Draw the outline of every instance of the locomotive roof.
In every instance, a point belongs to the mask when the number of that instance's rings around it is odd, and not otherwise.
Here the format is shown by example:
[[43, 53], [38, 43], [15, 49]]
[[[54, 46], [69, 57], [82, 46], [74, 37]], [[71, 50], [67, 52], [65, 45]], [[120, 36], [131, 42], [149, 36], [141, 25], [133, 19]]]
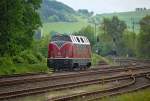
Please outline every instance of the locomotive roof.
[[89, 40], [84, 36], [80, 36], [70, 35], [70, 37], [73, 43], [78, 44], [90, 44]]
[[84, 36], [80, 36], [70, 35], [55, 35], [52, 37], [52, 41], [66, 41], [71, 42], [75, 44], [85, 44], [89, 45], [90, 43], [88, 39]]

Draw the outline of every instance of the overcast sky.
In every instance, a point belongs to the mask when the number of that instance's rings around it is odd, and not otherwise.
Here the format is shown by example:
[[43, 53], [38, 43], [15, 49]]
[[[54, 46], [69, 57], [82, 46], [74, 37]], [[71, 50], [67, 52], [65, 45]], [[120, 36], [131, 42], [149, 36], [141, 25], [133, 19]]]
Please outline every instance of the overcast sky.
[[76, 10], [81, 9], [88, 9], [89, 11], [93, 11], [97, 13], [102, 13], [117, 12], [131, 11], [135, 9], [136, 8], [144, 8], [142, 7], [150, 8], [150, 0], [56, 0], [62, 2], [63, 2], [63, 3], [68, 5]]

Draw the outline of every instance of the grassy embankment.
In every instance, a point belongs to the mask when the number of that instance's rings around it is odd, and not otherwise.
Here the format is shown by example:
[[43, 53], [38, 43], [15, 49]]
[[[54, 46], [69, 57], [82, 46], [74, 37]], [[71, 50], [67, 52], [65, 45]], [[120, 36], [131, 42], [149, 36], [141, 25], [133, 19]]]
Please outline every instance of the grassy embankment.
[[18, 74], [33, 73], [44, 72], [48, 72], [49, 71], [48, 68], [45, 63], [43, 64], [44, 63], [40, 63], [36, 64], [17, 64], [7, 65], [3, 66], [5, 65], [1, 66], [0, 67], [0, 75], [7, 75]]
[[48, 72], [48, 67], [46, 65], [46, 58], [44, 58], [41, 54], [28, 50], [29, 51], [24, 51], [19, 54], [15, 56], [10, 56], [0, 57], [0, 75], [5, 75], [20, 74], [30, 73], [43, 72]]

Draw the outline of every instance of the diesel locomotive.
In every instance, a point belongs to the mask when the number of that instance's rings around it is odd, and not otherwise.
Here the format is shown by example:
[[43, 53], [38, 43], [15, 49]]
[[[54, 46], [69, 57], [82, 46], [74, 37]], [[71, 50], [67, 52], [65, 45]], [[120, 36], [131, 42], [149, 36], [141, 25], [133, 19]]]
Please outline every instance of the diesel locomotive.
[[54, 71], [67, 70], [82, 69], [86, 69], [90, 67], [91, 65], [91, 48], [89, 40], [84, 36], [66, 35], [59, 34], [52, 36], [51, 41], [48, 46], [48, 53], [47, 64], [49, 68], [53, 68]]

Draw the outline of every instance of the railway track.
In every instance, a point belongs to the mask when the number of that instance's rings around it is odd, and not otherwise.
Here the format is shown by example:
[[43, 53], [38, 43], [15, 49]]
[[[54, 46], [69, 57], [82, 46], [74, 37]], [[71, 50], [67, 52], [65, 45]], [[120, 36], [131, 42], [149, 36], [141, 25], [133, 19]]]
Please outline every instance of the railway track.
[[[23, 90], [12, 91], [4, 93], [0, 93], [0, 99], [5, 99], [9, 98], [23, 95], [27, 95], [31, 94], [38, 93], [46, 92], [56, 90], [60, 90], [72, 88], [84, 86], [94, 84], [102, 83], [102, 80], [104, 79], [96, 79], [98, 80], [85, 81], [81, 82], [67, 83], [63, 83], [65, 84], [51, 86], [43, 87], [35, 88]], [[115, 80], [116, 80], [116, 78], [120, 79], [127, 78], [126, 76], [121, 76], [119, 77], [115, 76], [117, 77], [103, 78], [106, 79], [105, 82], [109, 82]]]
[[117, 63], [121, 65], [129, 65], [134, 64], [132, 65], [136, 64], [141, 65], [139, 64], [146, 65], [150, 65], [150, 59], [142, 59], [144, 60], [133, 58], [113, 58], [112, 60]]
[[81, 76], [85, 76], [91, 74], [91, 75], [97, 73], [116, 72], [124, 71], [124, 69], [122, 68], [116, 68], [115, 70], [113, 69], [108, 68], [104, 70], [102, 70], [99, 68], [94, 69], [96, 68], [93, 69], [88, 71], [79, 72], [63, 73], [57, 73], [50, 75], [52, 74], [48, 75], [50, 74], [34, 74], [28, 75], [30, 74], [24, 75], [20, 75], [22, 76], [17, 75], [16, 77], [16, 75], [11, 77], [1, 77], [0, 80], [0, 86], [2, 86], [15, 85], [24, 83], [29, 82], [41, 82], [46, 80], [55, 79], [60, 79], [74, 77]]
[[91, 74], [89, 75], [97, 74], [101, 74], [114, 72], [118, 72], [125, 71], [129, 69], [135, 70], [137, 69], [141, 69], [150, 68], [146, 66], [147, 67], [141, 67], [137, 66], [136, 68], [136, 66], [132, 67], [125, 67], [123, 68], [119, 66], [112, 66], [114, 67], [100, 68], [93, 68], [89, 70], [85, 71], [75, 72], [65, 73], [67, 72], [63, 73], [59, 73], [49, 74], [43, 73], [35, 74], [31, 74], [19, 75], [6, 76], [0, 77], [0, 86], [2, 86], [15, 85], [24, 83], [29, 82], [27, 83], [32, 82], [30, 83], [35, 82], [40, 82], [53, 79], [62, 79], [66, 78], [75, 77], [85, 76]]
[[146, 78], [150, 79], [150, 74], [148, 74], [147, 73]]
[[[137, 67], [139, 66], [131, 67], [132, 66], [123, 68], [118, 66], [110, 67], [109, 66], [105, 68], [95, 68], [85, 71], [66, 73], [67, 72], [62, 73], [58, 73], [52, 74], [53, 75], [43, 73], [37, 74], [30, 74], [20, 75], [22, 76], [17, 75], [10, 77], [0, 77], [0, 100], [5, 99], [21, 96], [33, 94], [45, 92], [56, 90], [62, 90], [67, 88], [71, 88], [89, 85], [101, 83], [103, 79], [105, 79], [107, 83], [108, 82], [112, 81], [112, 80], [117, 78], [119, 79], [119, 76], [120, 76], [120, 79], [125, 76], [122, 75], [114, 75], [115, 74], [122, 72], [125, 72], [129, 70], [136, 71], [134, 72], [141, 70], [139, 71], [143, 71], [143, 73], [148, 73], [147, 69], [149, 69], [149, 67]], [[103, 76], [107, 76], [104, 78], [99, 78]], [[129, 72], [128, 76], [131, 75]], [[112, 75], [113, 75], [115, 76], [113, 78]], [[7, 89], [8, 88], [10, 89]]]
[[[85, 86], [94, 84], [98, 84], [103, 82], [104, 79], [106, 83], [107, 82], [110, 82], [116, 80], [116, 79], [121, 80], [125, 78], [128, 78], [132, 75], [130, 74], [126, 75], [122, 75], [118, 76], [111, 77], [113, 76], [102, 78], [96, 79], [83, 81], [77, 82], [68, 83], [64, 83], [59, 85], [56, 84], [52, 86], [39, 87], [26, 89], [22, 90], [11, 91], [7, 92], [0, 93], [0, 99], [6, 99], [14, 97], [27, 95], [39, 93], [51, 91], [56, 90], [61, 90], [71, 88]], [[150, 71], [149, 72], [145, 72], [137, 73], [138, 74], [149, 73]]]
[[[100, 90], [102, 89], [96, 91], [92, 91], [86, 92], [75, 94], [63, 96], [52, 98], [47, 100], [50, 101], [77, 101], [77, 100], [81, 101], [85, 100], [83, 101], [91, 101], [99, 99], [103, 97], [110, 96], [118, 94], [121, 94], [127, 92], [135, 91], [140, 89], [145, 88], [150, 86], [150, 80], [148, 80], [145, 78], [145, 74], [141, 74], [143, 75], [137, 75], [131, 76], [132, 81], [119, 85], [114, 87], [108, 88], [104, 90]], [[127, 79], [126, 77], [125, 79]], [[142, 81], [144, 82], [141, 82]]]

